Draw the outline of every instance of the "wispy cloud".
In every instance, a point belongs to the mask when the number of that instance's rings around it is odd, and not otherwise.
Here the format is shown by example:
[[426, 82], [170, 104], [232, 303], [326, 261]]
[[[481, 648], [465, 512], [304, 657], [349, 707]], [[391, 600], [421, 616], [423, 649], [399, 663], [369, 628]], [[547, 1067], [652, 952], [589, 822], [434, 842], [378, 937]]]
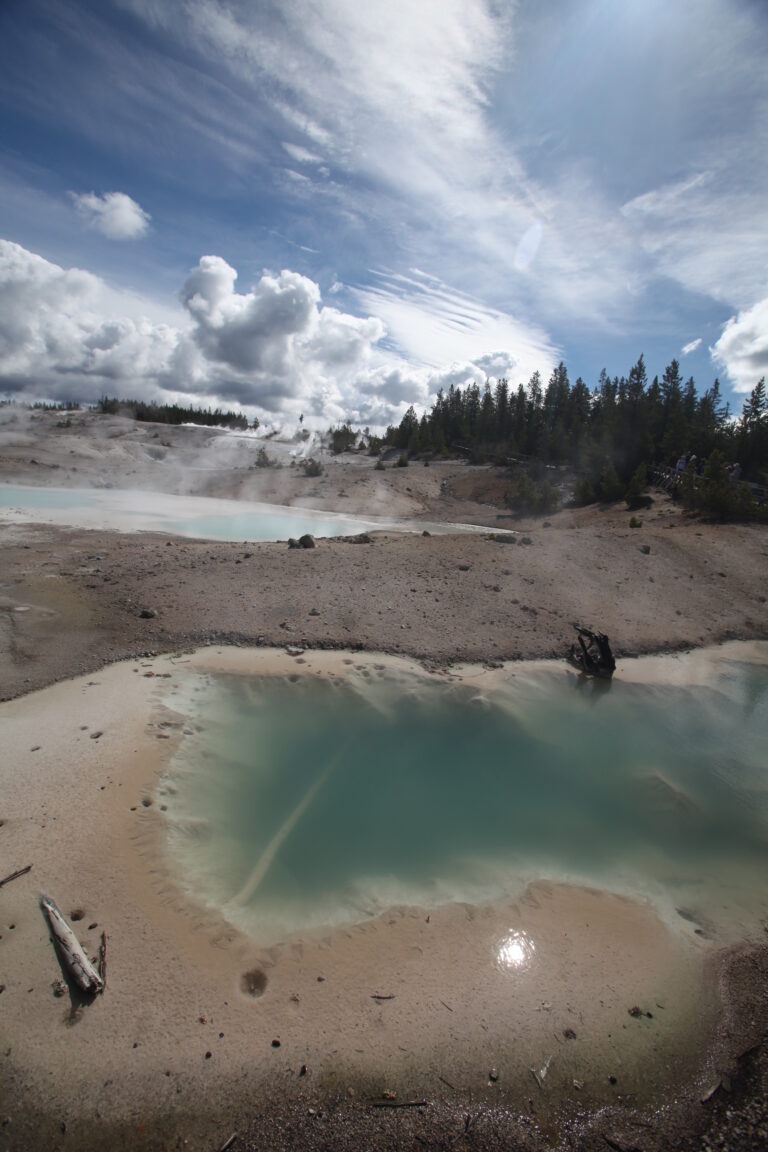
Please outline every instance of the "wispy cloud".
[[697, 338], [682, 347], [681, 352], [683, 356], [687, 356], [697, 350], [702, 345], [702, 338]]
[[473, 363], [490, 353], [505, 353], [504, 374], [511, 375], [515, 383], [528, 379], [537, 368], [546, 373], [558, 361], [557, 351], [544, 330], [527, 323], [516, 322], [511, 316], [489, 307], [480, 300], [449, 286], [436, 277], [411, 268], [407, 274], [378, 271], [373, 274], [373, 284], [355, 287], [353, 292], [361, 308], [379, 316], [386, 324], [390, 344], [397, 353], [416, 364], [436, 369], [448, 363]]

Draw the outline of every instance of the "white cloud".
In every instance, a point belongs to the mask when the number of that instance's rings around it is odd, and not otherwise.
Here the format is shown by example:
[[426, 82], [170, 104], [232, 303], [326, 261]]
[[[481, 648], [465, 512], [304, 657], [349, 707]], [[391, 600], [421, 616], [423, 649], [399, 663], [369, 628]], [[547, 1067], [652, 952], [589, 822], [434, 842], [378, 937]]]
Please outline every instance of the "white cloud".
[[363, 307], [379, 316], [385, 323], [391, 341], [405, 357], [439, 370], [447, 363], [478, 363], [492, 349], [506, 349], [504, 356], [512, 358], [505, 363], [503, 373], [518, 381], [527, 380], [536, 368], [545, 374], [558, 362], [559, 355], [544, 330], [483, 304], [480, 300], [452, 288], [437, 278], [412, 268], [409, 275], [379, 273], [372, 287], [355, 289], [355, 294]]
[[101, 195], [91, 192], [72, 196], [74, 205], [87, 224], [109, 238], [119, 240], [133, 239], [142, 236], [147, 232], [151, 218], [136, 201], [123, 192], [108, 192]]
[[[651, 191], [624, 204], [622, 214], [636, 231], [636, 238], [650, 259], [653, 271], [671, 279], [692, 292], [703, 294], [743, 309], [751, 306], [764, 290], [766, 265], [768, 261], [768, 202], [764, 194], [764, 183], [758, 174], [768, 177], [768, 165], [760, 155], [760, 148], [753, 143], [750, 148], [736, 150], [715, 168], [696, 173], [687, 178]], [[734, 172], [747, 171], [750, 177], [734, 179]]]
[[713, 359], [724, 367], [737, 392], [750, 392], [760, 378], [768, 375], [768, 297], [761, 300], [751, 308], [732, 317], [726, 324], [721, 335], [710, 351]]
[[79, 269], [64, 269], [14, 243], [0, 239], [0, 384], [12, 391], [30, 391], [59, 398], [95, 399], [110, 382], [119, 380], [123, 392], [145, 396], [165, 374], [180, 334], [172, 327], [130, 314], [135, 311], [135, 298], [124, 300], [95, 275]]
[[354, 315], [323, 303], [317, 283], [291, 270], [265, 274], [248, 290], [237, 292], [237, 271], [218, 255], [203, 256], [183, 284], [179, 297], [183, 307], [174, 323], [163, 322], [154, 301], [141, 313], [141, 297], [116, 290], [88, 271], [63, 268], [11, 242], [0, 239], [0, 389], [33, 397], [93, 401], [104, 392], [130, 398], [192, 400], [201, 403], [238, 403], [263, 415], [289, 415], [304, 411], [323, 423], [346, 419], [376, 426], [398, 421], [408, 405], [427, 406], [440, 389], [506, 376], [516, 383], [538, 367], [545, 371], [554, 357], [547, 347], [534, 365], [526, 360], [536, 350], [491, 339], [500, 333], [513, 338], [517, 329], [500, 314], [489, 314], [475, 302], [418, 272], [397, 287], [416, 301], [412, 330], [431, 320], [447, 351], [433, 362], [387, 347], [384, 321], [376, 315]]
[[683, 346], [681, 350], [681, 355], [686, 356], [692, 353], [698, 349], [702, 343], [702, 338], [697, 338]]
[[322, 157], [311, 151], [303, 146], [289, 142], [283, 141], [283, 147], [296, 162], [303, 163], [322, 164]]

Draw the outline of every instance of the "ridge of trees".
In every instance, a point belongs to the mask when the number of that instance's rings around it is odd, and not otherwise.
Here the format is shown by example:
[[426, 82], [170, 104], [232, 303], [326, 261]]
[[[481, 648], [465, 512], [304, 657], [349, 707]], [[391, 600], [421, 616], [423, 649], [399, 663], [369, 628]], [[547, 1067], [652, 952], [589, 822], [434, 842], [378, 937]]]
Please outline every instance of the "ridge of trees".
[[580, 503], [620, 498], [639, 468], [653, 469], [685, 454], [706, 461], [718, 450], [725, 465], [739, 461], [745, 479], [761, 482], [768, 465], [768, 401], [765, 378], [760, 380], [744, 403], [740, 419], [734, 420], [722, 398], [718, 379], [702, 394], [697, 393], [693, 377], [683, 380], [678, 361], [674, 359], [661, 375], [649, 382], [642, 354], [627, 376], [611, 378], [604, 369], [593, 391], [579, 378], [571, 385], [565, 365], [561, 361], [545, 385], [536, 371], [526, 385], [511, 390], [507, 378], [481, 388], [476, 382], [463, 389], [451, 386], [447, 393], [441, 390], [431, 410], [419, 418], [411, 406], [398, 426], [388, 427], [384, 443], [412, 454], [468, 451], [473, 461], [523, 458], [533, 463], [570, 466], [577, 474], [574, 497]]
[[241, 413], [227, 410], [204, 408], [174, 404], [164, 404], [112, 397], [103, 395], [95, 406], [97, 411], [107, 414], [116, 414], [120, 412], [131, 416], [138, 421], [175, 425], [191, 423], [209, 427], [216, 426], [239, 430], [259, 427], [259, 422], [256, 417], [250, 425], [248, 419]]

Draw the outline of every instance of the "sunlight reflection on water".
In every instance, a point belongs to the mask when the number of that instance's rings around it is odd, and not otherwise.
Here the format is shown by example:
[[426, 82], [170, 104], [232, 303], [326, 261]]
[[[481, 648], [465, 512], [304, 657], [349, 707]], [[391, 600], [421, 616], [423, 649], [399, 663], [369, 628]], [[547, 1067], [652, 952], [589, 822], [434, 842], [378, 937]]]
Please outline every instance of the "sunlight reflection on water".
[[524, 931], [511, 931], [502, 938], [496, 949], [496, 967], [501, 971], [507, 973], [524, 971], [530, 968], [534, 961], [536, 953], [536, 946], [532, 938]]

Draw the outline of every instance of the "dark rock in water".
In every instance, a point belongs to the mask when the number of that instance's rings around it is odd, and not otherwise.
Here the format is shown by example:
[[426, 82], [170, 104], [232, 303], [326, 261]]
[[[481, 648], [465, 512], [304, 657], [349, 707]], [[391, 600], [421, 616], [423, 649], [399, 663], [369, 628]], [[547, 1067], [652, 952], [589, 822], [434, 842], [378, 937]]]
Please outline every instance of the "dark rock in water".
[[288, 538], [288, 547], [291, 549], [296, 549], [302, 546], [296, 538]]
[[157, 614], [155, 610], [150, 608], [145, 608], [140, 611], [139, 616], [142, 619], [150, 619], [155, 618]]
[[308, 549], [316, 548], [316, 542], [314, 537], [310, 534], [305, 534], [299, 538], [299, 544], [301, 548]]

